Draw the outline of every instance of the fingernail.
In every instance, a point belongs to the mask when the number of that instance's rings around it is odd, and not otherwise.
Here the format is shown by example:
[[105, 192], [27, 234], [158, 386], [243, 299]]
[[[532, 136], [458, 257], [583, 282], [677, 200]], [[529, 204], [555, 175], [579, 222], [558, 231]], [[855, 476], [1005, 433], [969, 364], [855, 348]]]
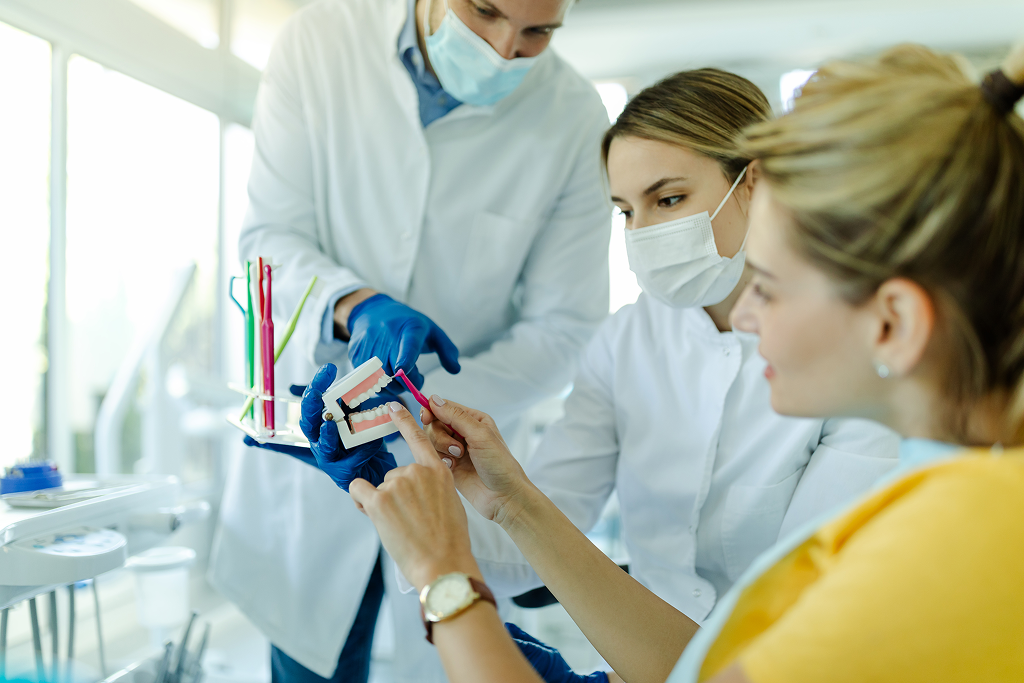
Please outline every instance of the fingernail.
[[449, 446], [448, 451], [453, 456], [457, 457], [461, 456], [462, 452], [460, 448], [455, 445], [451, 445], [453, 446]]
[[396, 413], [404, 409], [404, 407], [401, 403], [397, 401], [393, 401], [388, 404], [389, 408], [392, 413]]
[[445, 402], [442, 398], [435, 394], [431, 396], [431, 401], [436, 404], [436, 405], [441, 406], [445, 405]]
[[451, 469], [453, 465], [453, 461], [448, 458], [443, 458], [443, 461], [449, 469]]

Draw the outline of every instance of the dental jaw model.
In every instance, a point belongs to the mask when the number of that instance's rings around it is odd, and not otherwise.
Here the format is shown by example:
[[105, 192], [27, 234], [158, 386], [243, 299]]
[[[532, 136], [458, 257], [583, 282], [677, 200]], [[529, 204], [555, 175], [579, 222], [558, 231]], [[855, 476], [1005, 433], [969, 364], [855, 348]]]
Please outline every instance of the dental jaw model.
[[323, 418], [336, 421], [344, 448], [351, 448], [388, 435], [399, 430], [392, 421], [386, 404], [373, 409], [361, 411], [356, 410], [360, 404], [378, 394], [380, 390], [390, 382], [391, 378], [384, 373], [382, 363], [377, 357], [373, 357], [351, 372], [335, 381], [323, 394], [324, 409]]

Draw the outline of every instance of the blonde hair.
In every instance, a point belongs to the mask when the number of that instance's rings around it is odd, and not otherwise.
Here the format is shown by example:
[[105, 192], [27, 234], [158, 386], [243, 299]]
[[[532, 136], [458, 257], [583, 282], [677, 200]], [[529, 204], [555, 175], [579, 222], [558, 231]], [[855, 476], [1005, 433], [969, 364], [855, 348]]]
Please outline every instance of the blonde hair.
[[732, 73], [713, 68], [703, 68], [674, 74], [643, 90], [630, 101], [605, 135], [602, 144], [602, 155], [606, 165], [611, 144], [615, 138], [631, 136], [682, 146], [716, 160], [729, 180], [733, 181], [752, 159], [740, 150], [736, 143], [737, 136], [747, 126], [766, 120], [771, 116], [771, 107], [763, 92], [749, 80]]
[[[954, 346], [947, 373], [957, 434], [965, 437], [967, 410], [985, 397], [999, 395], [1011, 398], [1004, 439], [1019, 444], [1024, 431], [1024, 121], [995, 107], [956, 59], [918, 46], [899, 46], [868, 62], [835, 62], [820, 69], [803, 90], [790, 115], [748, 129], [739, 146], [762, 163], [763, 174], [777, 203], [792, 217], [794, 242], [801, 252], [834, 279], [843, 295], [854, 304], [868, 299], [888, 278], [905, 277], [922, 285], [934, 298], [941, 330]], [[1019, 85], [1024, 75], [1006, 72]]]

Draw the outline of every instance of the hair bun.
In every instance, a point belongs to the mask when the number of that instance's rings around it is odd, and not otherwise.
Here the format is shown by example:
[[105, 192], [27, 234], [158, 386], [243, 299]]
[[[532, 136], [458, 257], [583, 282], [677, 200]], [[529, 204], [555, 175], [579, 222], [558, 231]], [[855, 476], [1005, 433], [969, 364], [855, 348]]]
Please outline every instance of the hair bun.
[[1019, 85], [1015, 83], [1000, 69], [987, 74], [980, 87], [984, 98], [1002, 115], [1006, 115], [1013, 111], [1017, 103], [1024, 95], [1024, 85]]

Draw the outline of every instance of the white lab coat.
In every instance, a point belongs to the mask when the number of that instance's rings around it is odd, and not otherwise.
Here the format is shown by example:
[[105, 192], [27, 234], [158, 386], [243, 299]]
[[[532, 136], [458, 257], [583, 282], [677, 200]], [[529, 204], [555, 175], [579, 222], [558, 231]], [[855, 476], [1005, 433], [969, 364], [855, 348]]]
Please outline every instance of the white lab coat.
[[[288, 350], [277, 365], [277, 386], [307, 382], [320, 362], [347, 364], [344, 353], [319, 344], [322, 317], [333, 293], [364, 283], [430, 316], [460, 348], [461, 374], [446, 375], [432, 355], [420, 358], [426, 390], [487, 411], [507, 427], [522, 410], [570, 383], [580, 349], [607, 313], [610, 210], [598, 147], [608, 118], [595, 89], [549, 49], [516, 91], [493, 107], [461, 106], [423, 129], [415, 87], [397, 55], [397, 38], [407, 15], [407, 0], [320, 0], [296, 13], [283, 30], [263, 76], [254, 117], [255, 152], [249, 185], [250, 204], [240, 242], [240, 257], [268, 256], [282, 265], [274, 280], [274, 312], [278, 322], [287, 319], [312, 274], [320, 277]], [[332, 675], [378, 551], [379, 540], [371, 524], [324, 474], [279, 454], [250, 449], [229, 475], [209, 579], [284, 652], [321, 676]], [[391, 446], [400, 464], [410, 457], [400, 440]], [[408, 595], [410, 613], [415, 617], [416, 599]]]
[[[858, 420], [797, 419], [778, 415], [770, 407], [770, 388], [763, 374], [766, 364], [757, 352], [757, 336], [718, 330], [704, 309], [676, 309], [642, 294], [636, 304], [623, 308], [604, 323], [587, 346], [563, 418], [547, 430], [535, 455], [525, 465], [529, 476], [581, 530], [592, 529], [613, 489], [617, 489], [631, 576], [699, 623], [756, 556], [795, 526], [858, 495], [897, 464], [898, 436], [875, 423]], [[498, 527], [477, 517], [471, 520], [474, 548], [488, 584], [500, 595], [516, 595], [541, 583]]]

